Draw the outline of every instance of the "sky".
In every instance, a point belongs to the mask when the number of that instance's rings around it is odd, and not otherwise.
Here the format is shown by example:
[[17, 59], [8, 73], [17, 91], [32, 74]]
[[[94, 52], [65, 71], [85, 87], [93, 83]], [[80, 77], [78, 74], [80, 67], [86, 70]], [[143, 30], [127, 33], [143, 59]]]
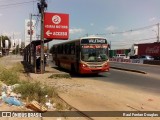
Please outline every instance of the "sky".
[[[69, 30], [70, 28], [69, 40], [75, 39], [89, 35], [97, 35], [105, 37], [111, 45], [112, 49], [123, 49], [130, 48], [132, 44], [137, 43], [156, 42], [158, 33], [158, 25], [157, 25], [160, 21], [160, 0], [46, 0], [48, 5], [46, 12], [65, 13], [69, 14], [69, 25], [70, 23]], [[31, 13], [36, 14], [38, 13], [37, 4], [40, 0], [0, 0], [0, 34], [7, 35], [15, 39], [15, 38], [24, 40], [25, 19], [29, 19]], [[57, 42], [62, 42], [62, 40], [52, 40], [51, 45]], [[37, 24], [37, 34], [39, 34], [40, 28], [39, 24]], [[37, 17], [33, 17], [33, 19], [37, 20]]]

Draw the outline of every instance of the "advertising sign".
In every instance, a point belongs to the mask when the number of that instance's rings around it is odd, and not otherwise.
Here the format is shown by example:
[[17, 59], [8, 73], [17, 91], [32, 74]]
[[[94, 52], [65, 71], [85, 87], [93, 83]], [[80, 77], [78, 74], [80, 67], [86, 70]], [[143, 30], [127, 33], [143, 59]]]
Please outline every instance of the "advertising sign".
[[[29, 19], [27, 20], [25, 20], [25, 46], [27, 46], [30, 42], [30, 34], [32, 34], [32, 40], [36, 40], [36, 32], [35, 28], [37, 27], [35, 27], [36, 21], [34, 20], [32, 20], [31, 24]], [[31, 32], [30, 29], [30, 24], [31, 26]]]
[[151, 55], [149, 56], [155, 57], [160, 56], [160, 43], [148, 43], [144, 44], [138, 44], [138, 54], [139, 56], [146, 55]]
[[65, 40], [69, 38], [69, 14], [55, 13], [46, 13], [45, 11], [44, 16], [44, 38], [49, 39], [61, 39]]

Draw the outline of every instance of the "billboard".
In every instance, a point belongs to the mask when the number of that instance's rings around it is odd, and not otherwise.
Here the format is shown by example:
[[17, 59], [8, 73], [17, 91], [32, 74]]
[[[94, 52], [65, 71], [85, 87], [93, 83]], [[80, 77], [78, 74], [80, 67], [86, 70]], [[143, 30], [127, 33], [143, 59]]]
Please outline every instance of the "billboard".
[[65, 40], [69, 38], [69, 14], [57, 13], [49, 13], [45, 12], [44, 15], [44, 38], [49, 39], [61, 39]]
[[156, 42], [157, 43], [150, 43], [138, 44], [138, 55], [140, 56], [145, 55], [149, 55], [155, 57], [160, 56], [160, 43]]
[[[26, 20], [25, 21], [25, 46], [27, 46], [30, 42], [30, 34], [32, 34], [32, 40], [36, 40], [36, 30], [35, 26], [36, 22], [35, 20], [32, 20], [31, 24], [29, 19], [28, 19]], [[31, 31], [30, 28], [30, 24], [31, 26]]]

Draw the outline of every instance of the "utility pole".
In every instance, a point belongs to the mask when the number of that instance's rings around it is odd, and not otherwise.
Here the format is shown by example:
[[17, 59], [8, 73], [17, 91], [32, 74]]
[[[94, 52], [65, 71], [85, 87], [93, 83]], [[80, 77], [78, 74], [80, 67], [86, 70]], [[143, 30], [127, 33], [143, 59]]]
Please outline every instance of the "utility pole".
[[29, 62], [31, 65], [31, 61], [32, 51], [32, 44], [31, 46], [32, 38], [32, 24], [33, 26], [32, 21], [32, 14], [30, 14], [30, 33], [29, 31], [30, 35], [30, 50], [29, 54], [30, 52], [29, 57]]
[[159, 23], [157, 24], [158, 28], [158, 33], [157, 38], [157, 42], [159, 42]]
[[39, 11], [40, 14], [41, 12], [41, 58], [40, 62], [41, 66], [40, 65], [41, 70], [41, 74], [45, 73], [44, 72], [44, 9], [47, 8], [47, 5], [45, 0], [41, 0], [40, 3], [37, 4]]
[[1, 49], [1, 53], [3, 56], [2, 51], [3, 44], [2, 41], [2, 33], [1, 35], [1, 47], [0, 45]]

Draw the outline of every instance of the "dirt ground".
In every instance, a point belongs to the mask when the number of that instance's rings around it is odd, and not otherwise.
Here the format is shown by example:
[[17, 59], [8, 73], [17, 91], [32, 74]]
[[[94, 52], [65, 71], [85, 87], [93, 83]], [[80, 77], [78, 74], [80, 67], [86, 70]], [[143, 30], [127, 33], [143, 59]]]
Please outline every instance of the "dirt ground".
[[[155, 94], [149, 94], [145, 92], [138, 91], [123, 85], [118, 85], [111, 83], [107, 83], [103, 81], [94, 80], [90, 78], [73, 78], [69, 79], [63, 78], [59, 79], [51, 78], [53, 79], [49, 78], [48, 77], [55, 73], [60, 72], [56, 70], [55, 70], [50, 66], [46, 68], [47, 71], [51, 71], [52, 69], [52, 73], [48, 72], [44, 74], [37, 74], [31, 73], [29, 74], [30, 78], [29, 79], [33, 81], [39, 81], [50, 86], [54, 86], [57, 90], [60, 97], [66, 101], [67, 103], [81, 111], [160, 111], [160, 97]], [[146, 120], [160, 120], [159, 116], [155, 118], [145, 117], [147, 118], [141, 117], [92, 117], [93, 119], [98, 120], [141, 120], [139, 119]], [[14, 63], [22, 61], [22, 57], [16, 56], [9, 56], [4, 58], [0, 58], [0, 65], [2, 65], [6, 67], [7, 68], [11, 67]], [[24, 108], [3, 104], [0, 106], [0, 110], [11, 111], [24, 109]], [[86, 119], [81, 117], [72, 118], [74, 117], [68, 118], [51, 118], [47, 117], [49, 118], [43, 118], [43, 120], [65, 120], [63, 119], [72, 120], [81, 120]], [[15, 118], [15, 120], [38, 120], [42, 118], [40, 118]], [[14, 120], [14, 118], [0, 118], [0, 120]], [[29, 78], [25, 75], [21, 75], [22, 79], [27, 79]], [[108, 79], [107, 76], [106, 79]]]

